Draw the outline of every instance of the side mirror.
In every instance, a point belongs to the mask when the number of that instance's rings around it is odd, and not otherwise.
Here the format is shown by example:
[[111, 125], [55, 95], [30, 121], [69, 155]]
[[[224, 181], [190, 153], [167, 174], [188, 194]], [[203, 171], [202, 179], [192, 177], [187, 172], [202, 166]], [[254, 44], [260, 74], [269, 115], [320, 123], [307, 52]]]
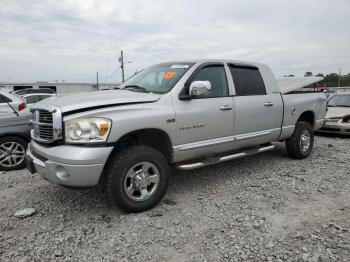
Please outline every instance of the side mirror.
[[191, 83], [189, 90], [189, 95], [192, 96], [202, 96], [209, 95], [211, 91], [211, 85], [210, 81], [195, 81]]

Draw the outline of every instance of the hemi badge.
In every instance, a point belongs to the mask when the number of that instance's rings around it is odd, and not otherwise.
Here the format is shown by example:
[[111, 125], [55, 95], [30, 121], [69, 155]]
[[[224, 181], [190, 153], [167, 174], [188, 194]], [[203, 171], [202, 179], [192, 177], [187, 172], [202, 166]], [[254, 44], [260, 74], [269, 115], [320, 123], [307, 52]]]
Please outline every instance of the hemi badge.
[[171, 119], [167, 119], [166, 122], [169, 123], [174, 123], [175, 122], [175, 118]]

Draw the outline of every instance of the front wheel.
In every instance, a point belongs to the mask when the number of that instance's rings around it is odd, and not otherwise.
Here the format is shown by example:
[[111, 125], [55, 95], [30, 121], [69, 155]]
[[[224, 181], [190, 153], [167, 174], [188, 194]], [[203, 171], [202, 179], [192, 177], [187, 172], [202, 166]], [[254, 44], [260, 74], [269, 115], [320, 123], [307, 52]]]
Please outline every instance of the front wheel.
[[310, 123], [300, 121], [302, 122], [297, 122], [295, 128], [293, 135], [286, 141], [286, 149], [289, 156], [295, 159], [303, 159], [307, 157], [311, 154], [313, 148], [314, 140], [314, 135], [312, 127]]
[[127, 212], [141, 212], [152, 208], [160, 202], [167, 190], [169, 180], [170, 170], [166, 159], [160, 152], [149, 146], [137, 145], [118, 152], [112, 156], [106, 167], [105, 190], [108, 195], [116, 205], [120, 209]]

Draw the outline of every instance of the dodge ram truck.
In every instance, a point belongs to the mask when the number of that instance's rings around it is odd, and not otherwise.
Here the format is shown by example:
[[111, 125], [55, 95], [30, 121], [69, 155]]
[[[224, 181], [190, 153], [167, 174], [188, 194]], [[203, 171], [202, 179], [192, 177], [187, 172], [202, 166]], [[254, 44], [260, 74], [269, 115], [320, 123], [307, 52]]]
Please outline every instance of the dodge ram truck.
[[116, 90], [90, 92], [50, 98], [33, 106], [32, 128], [31, 133], [32, 140], [28, 148], [26, 158], [27, 168], [33, 173], [38, 173], [45, 179], [53, 183], [68, 187], [89, 187], [103, 184], [106, 193], [119, 208], [127, 212], [139, 212], [150, 209], [159, 203], [167, 191], [171, 167], [188, 170], [222, 162], [274, 149], [273, 141], [285, 141], [287, 154], [294, 159], [302, 159], [308, 157], [313, 148], [314, 137], [313, 132], [324, 125], [327, 101], [324, 93], [290, 91], [286, 92], [281, 91], [273, 74], [269, 67], [262, 64], [229, 60], [196, 60], [189, 61], [162, 63], [147, 68], [127, 80]]

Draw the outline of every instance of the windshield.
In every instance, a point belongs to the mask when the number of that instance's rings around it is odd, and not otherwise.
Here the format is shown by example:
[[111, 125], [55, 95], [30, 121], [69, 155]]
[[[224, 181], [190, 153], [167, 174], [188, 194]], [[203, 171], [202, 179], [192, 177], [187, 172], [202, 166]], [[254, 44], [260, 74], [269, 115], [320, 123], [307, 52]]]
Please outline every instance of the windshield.
[[328, 105], [328, 106], [333, 107], [350, 107], [350, 95], [336, 95], [329, 100]]
[[132, 91], [141, 92], [165, 93], [172, 89], [177, 82], [184, 74], [194, 63], [163, 63], [147, 68], [133, 76], [129, 79], [124, 82], [120, 87], [122, 89], [127, 89]]

